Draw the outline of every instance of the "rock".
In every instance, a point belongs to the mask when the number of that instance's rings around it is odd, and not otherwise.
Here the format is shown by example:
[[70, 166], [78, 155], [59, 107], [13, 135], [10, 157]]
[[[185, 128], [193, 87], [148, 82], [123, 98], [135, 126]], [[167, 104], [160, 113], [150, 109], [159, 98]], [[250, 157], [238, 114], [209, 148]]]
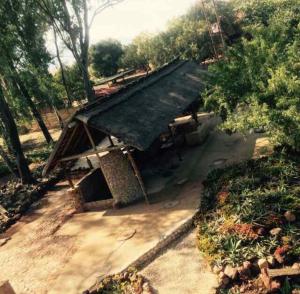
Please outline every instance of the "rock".
[[251, 262], [249, 261], [244, 261], [243, 264], [244, 269], [246, 269], [250, 270], [252, 266]]
[[284, 214], [285, 219], [289, 222], [294, 222], [296, 220], [296, 216], [290, 211], [286, 211]]
[[300, 263], [294, 263], [292, 266], [293, 269], [300, 269]]
[[270, 289], [271, 285], [271, 280], [269, 276], [266, 268], [263, 268], [261, 271], [260, 278], [262, 281], [265, 287], [265, 288]]
[[213, 273], [218, 275], [223, 269], [221, 266], [215, 265], [212, 269], [212, 271]]
[[258, 265], [260, 269], [268, 268], [268, 263], [267, 259], [263, 258], [262, 258], [258, 260]]
[[259, 229], [258, 227], [257, 234], [261, 236], [262, 236], [266, 234], [266, 232], [265, 228], [260, 227]]
[[230, 283], [230, 279], [224, 272], [220, 272], [219, 277], [219, 286], [220, 288], [224, 288]]
[[272, 256], [268, 256], [267, 259], [269, 265], [271, 266], [275, 266], [276, 262], [275, 258]]
[[151, 288], [148, 282], [145, 282], [142, 287], [143, 289], [143, 294], [144, 292], [144, 291], [152, 293], [151, 292]]
[[231, 279], [234, 280], [237, 278], [238, 273], [237, 269], [231, 266], [232, 265], [228, 265], [225, 267], [224, 274], [227, 276]]
[[242, 280], [248, 280], [251, 275], [251, 272], [249, 268], [244, 268], [243, 266], [239, 266], [237, 269], [239, 274], [239, 278]]
[[270, 230], [270, 234], [274, 236], [278, 236], [282, 231], [282, 229], [280, 228], [272, 228], [274, 229]]
[[271, 291], [275, 291], [280, 289], [281, 287], [281, 285], [279, 281], [275, 280], [273, 282], [272, 280], [270, 287]]

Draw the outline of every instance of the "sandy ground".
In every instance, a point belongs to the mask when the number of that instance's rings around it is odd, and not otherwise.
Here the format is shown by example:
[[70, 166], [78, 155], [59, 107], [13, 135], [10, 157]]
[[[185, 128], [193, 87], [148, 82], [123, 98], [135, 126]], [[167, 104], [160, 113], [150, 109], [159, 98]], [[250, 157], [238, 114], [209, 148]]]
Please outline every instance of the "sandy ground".
[[217, 287], [217, 280], [215, 275], [211, 272], [208, 269], [196, 246], [196, 229], [184, 237], [179, 243], [172, 247], [163, 255], [158, 258], [145, 269], [141, 273], [149, 280], [151, 285], [158, 293], [169, 294], [179, 293], [190, 294], [209, 294], [214, 293], [214, 288]]
[[[151, 206], [140, 203], [118, 210], [109, 210], [102, 212], [91, 212], [72, 215], [72, 202], [65, 186], [59, 186], [42, 199], [40, 207], [30, 213], [7, 231], [6, 236], [10, 236], [11, 240], [0, 248], [0, 280], [9, 280], [17, 294], [24, 293], [42, 294], [47, 293], [80, 293], [91, 286], [98, 277], [102, 277], [107, 274], [120, 271], [150, 249], [169, 233], [193, 215], [199, 205], [202, 188], [202, 181], [208, 172], [214, 168], [252, 157], [256, 150], [264, 147], [261, 140], [257, 148], [256, 143], [260, 138], [255, 134], [246, 139], [239, 135], [228, 136], [219, 132], [214, 132], [203, 146], [188, 148], [183, 156], [183, 160], [159, 192], [150, 196]], [[193, 288], [197, 282], [208, 280], [209, 273], [194, 249], [193, 234], [173, 249], [165, 253], [170, 255], [163, 256], [155, 262], [149, 265], [145, 270], [152, 277], [154, 286], [162, 290], [158, 293], [197, 293], [206, 294], [210, 292], [195, 292]], [[183, 178], [187, 178], [187, 182], [177, 186], [176, 181]], [[208, 281], [205, 290], [212, 287], [213, 280]], [[188, 269], [191, 259], [200, 261], [190, 265], [192, 270]], [[173, 261], [177, 265], [178, 271], [172, 271]], [[190, 281], [187, 283], [176, 283], [179, 274], [181, 281]], [[169, 275], [163, 274], [166, 269], [170, 270]], [[178, 286], [176, 291], [172, 287], [172, 283]], [[154, 272], [160, 273], [155, 278]]]
[[30, 212], [4, 234], [0, 237], [9, 237], [11, 238], [6, 245], [0, 248], [0, 281], [9, 280], [13, 288], [17, 294], [30, 293], [42, 294], [47, 292], [47, 285], [56, 279], [58, 271], [68, 260], [71, 255], [76, 251], [76, 238], [73, 236], [59, 236], [54, 234], [71, 215], [73, 211], [70, 198], [65, 195], [63, 190], [66, 186], [62, 183], [57, 186], [55, 191], [50, 192], [38, 203], [40, 207]]

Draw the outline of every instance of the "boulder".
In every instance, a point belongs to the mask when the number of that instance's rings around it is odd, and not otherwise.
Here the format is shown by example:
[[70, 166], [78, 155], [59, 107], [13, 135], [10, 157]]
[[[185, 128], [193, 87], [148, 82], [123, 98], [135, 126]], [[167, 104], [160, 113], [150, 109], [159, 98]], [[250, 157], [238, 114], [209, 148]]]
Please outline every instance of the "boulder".
[[212, 271], [213, 273], [218, 275], [223, 269], [221, 266], [215, 265], [212, 269]]
[[224, 274], [227, 276], [231, 279], [234, 280], [236, 279], [238, 275], [238, 271], [237, 268], [232, 267], [231, 265], [228, 265], [225, 267]]
[[294, 215], [291, 211], [286, 211], [284, 214], [285, 219], [289, 222], [294, 222], [296, 219], [295, 213]]
[[274, 236], [278, 236], [282, 231], [282, 229], [280, 228], [272, 228], [274, 229], [270, 230], [270, 234]]
[[262, 258], [258, 260], [258, 265], [260, 269], [267, 268], [268, 268], [268, 263], [267, 259], [263, 258]]

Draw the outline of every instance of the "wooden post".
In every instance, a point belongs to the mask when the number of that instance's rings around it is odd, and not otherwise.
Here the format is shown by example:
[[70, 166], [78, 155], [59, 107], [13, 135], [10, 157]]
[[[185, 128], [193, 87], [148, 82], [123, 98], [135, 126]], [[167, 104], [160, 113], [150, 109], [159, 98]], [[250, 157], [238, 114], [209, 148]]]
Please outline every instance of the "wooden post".
[[139, 183], [145, 198], [145, 200], [148, 205], [150, 204], [149, 201], [145, 186], [141, 176], [140, 172], [132, 155], [129, 149], [127, 149], [127, 151], [128, 157], [134, 170], [134, 171]]
[[112, 139], [110, 135], [109, 134], [108, 138], [110, 142], [111, 146], [114, 146], [113, 140]]
[[180, 161], [182, 161], [183, 160], [181, 154], [176, 145], [174, 131], [173, 127], [169, 125], [169, 129], [172, 139], [175, 150], [176, 153]]
[[[84, 128], [91, 144], [93, 149], [94, 149], [96, 152], [97, 148], [91, 134], [87, 125], [86, 124], [82, 124], [84, 125]], [[96, 155], [99, 161], [99, 167], [101, 163], [100, 157], [98, 153], [96, 153]]]

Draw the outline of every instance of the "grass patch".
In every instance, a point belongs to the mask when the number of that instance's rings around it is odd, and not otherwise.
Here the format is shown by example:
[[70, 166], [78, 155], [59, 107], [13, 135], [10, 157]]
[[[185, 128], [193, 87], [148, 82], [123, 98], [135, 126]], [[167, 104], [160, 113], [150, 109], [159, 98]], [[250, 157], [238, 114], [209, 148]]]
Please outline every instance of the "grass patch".
[[[277, 153], [271, 157], [267, 157], [256, 160], [252, 160], [225, 168], [212, 171], [206, 180], [202, 206], [204, 212], [199, 216], [198, 227], [198, 247], [208, 258], [212, 264], [240, 266], [244, 260], [251, 260], [272, 255], [281, 248], [286, 248], [290, 256], [298, 257], [300, 253], [300, 162], [299, 158]], [[292, 212], [296, 217], [296, 221], [290, 222], [283, 216], [287, 211]], [[273, 236], [269, 231], [279, 227], [281, 231], [280, 235]]]

